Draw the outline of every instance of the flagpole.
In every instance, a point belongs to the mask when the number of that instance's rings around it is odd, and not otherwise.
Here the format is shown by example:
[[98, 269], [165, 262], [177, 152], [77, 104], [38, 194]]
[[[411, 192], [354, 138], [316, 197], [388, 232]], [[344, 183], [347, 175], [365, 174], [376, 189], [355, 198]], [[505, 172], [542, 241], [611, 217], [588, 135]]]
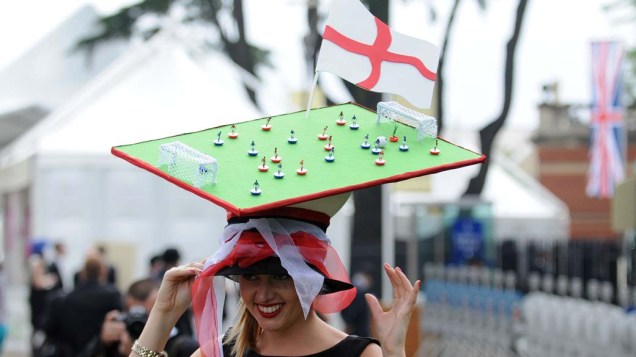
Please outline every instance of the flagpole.
[[309, 114], [313, 100], [314, 93], [317, 85], [318, 79], [318, 71], [315, 71], [313, 82], [310, 93], [309, 99], [307, 105], [306, 113], [305, 118], [309, 118]]

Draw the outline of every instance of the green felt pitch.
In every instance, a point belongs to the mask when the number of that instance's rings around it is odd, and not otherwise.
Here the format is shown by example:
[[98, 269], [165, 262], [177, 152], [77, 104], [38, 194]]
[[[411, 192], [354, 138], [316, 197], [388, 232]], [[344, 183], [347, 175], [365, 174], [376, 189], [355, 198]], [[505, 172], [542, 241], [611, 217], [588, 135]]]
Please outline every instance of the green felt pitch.
[[[407, 125], [388, 120], [376, 125], [376, 112], [356, 104], [349, 103], [311, 110], [308, 118], [304, 111], [263, 118], [235, 124], [236, 139], [228, 138], [232, 125], [227, 125], [165, 138], [127, 145], [116, 146], [111, 150], [115, 155], [156, 174], [221, 206], [237, 215], [257, 213], [258, 211], [306, 201], [358, 189], [406, 179], [482, 162], [486, 157], [441, 139], [427, 137], [418, 142], [416, 129]], [[167, 164], [159, 166], [160, 145], [177, 141], [181, 142], [202, 153], [213, 157], [217, 162], [216, 184], [204, 184], [198, 188], [191, 182], [172, 176]], [[384, 166], [376, 165], [379, 155], [372, 154], [375, 140], [381, 136], [386, 137], [387, 143], [383, 150]], [[317, 137], [324, 132], [325, 127], [334, 149], [332, 163], [325, 160], [329, 153], [324, 147], [328, 142]], [[276, 151], [281, 160], [283, 178], [276, 178], [274, 174], [279, 171], [278, 164], [271, 161]], [[302, 160], [307, 171], [305, 175], [296, 174]], [[360, 148], [368, 133], [371, 149]], [[360, 127], [353, 131], [350, 126], [354, 114]], [[251, 191], [258, 180], [261, 195], [253, 195]], [[346, 122], [345, 126], [336, 125], [341, 111]], [[266, 173], [260, 171], [263, 158], [269, 169]], [[405, 137], [409, 149], [405, 151], [399, 151]], [[253, 140], [257, 156], [248, 155]], [[297, 142], [293, 144], [288, 142], [292, 129]], [[388, 141], [394, 131], [399, 140], [395, 142]], [[269, 121], [271, 129], [265, 132], [261, 127]], [[437, 145], [439, 155], [433, 155], [429, 152]], [[222, 145], [213, 144], [220, 137], [223, 141]]]

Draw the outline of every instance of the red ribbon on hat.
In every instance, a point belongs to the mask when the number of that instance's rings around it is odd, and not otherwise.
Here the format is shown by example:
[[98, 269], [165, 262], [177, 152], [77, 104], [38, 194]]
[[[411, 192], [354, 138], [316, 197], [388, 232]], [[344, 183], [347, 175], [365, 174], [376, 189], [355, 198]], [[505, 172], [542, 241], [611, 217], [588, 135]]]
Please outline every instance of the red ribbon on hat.
[[[250, 231], [243, 231], [241, 236], [232, 250], [223, 260], [206, 268], [195, 281], [192, 287], [192, 304], [195, 320], [197, 335], [203, 355], [207, 357], [222, 357], [222, 342], [219, 338], [219, 330], [221, 322], [217, 313], [217, 297], [215, 293], [214, 281], [215, 275], [220, 269], [237, 264], [241, 267], [246, 267], [275, 254], [272, 249], [258, 232]], [[340, 258], [334, 248], [325, 242], [305, 232], [295, 232], [290, 235], [305, 261], [314, 266], [326, 277], [332, 279], [350, 283], [348, 274]], [[321, 313], [332, 313], [339, 312], [350, 304], [356, 296], [356, 288], [328, 294], [316, 296], [312, 304], [312, 308]]]

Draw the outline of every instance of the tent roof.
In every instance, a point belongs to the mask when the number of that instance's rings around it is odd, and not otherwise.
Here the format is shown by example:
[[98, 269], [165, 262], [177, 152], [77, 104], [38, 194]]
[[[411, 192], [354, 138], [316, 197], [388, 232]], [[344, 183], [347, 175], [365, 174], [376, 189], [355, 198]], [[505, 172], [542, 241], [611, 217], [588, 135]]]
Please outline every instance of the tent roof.
[[118, 56], [123, 50], [123, 41], [112, 41], [93, 52], [89, 62], [84, 52], [72, 50], [79, 39], [94, 31], [98, 17], [92, 7], [86, 5], [64, 21], [31, 48], [5, 67], [0, 72], [0, 149], [26, 132], [46, 116], [51, 111], [69, 99], [85, 84]]
[[87, 5], [81, 8], [15, 60], [0, 71], [0, 113], [18, 110], [23, 107], [35, 105], [51, 110], [64, 103], [81, 87], [120, 55], [123, 49], [123, 41], [112, 41], [96, 49], [90, 59], [81, 51], [74, 51], [74, 46], [79, 40], [95, 31], [98, 15], [93, 8]]
[[75, 97], [50, 115], [32, 130], [17, 140], [0, 153], [0, 169], [25, 159], [33, 154], [70, 153], [98, 153], [109, 154], [112, 146], [202, 129], [222, 124], [255, 118], [260, 114], [249, 100], [242, 86], [239, 75], [229, 60], [215, 51], [195, 58], [185, 43], [171, 33], [161, 33], [148, 42], [139, 45], [121, 57], [90, 83]]

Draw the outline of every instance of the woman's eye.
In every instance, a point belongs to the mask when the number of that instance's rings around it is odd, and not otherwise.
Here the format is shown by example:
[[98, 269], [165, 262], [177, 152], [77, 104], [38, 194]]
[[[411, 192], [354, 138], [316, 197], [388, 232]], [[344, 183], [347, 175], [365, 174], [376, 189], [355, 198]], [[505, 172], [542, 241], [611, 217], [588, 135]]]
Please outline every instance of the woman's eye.
[[242, 275], [242, 278], [248, 281], [252, 281], [256, 280], [256, 275], [250, 274], [246, 274]]
[[278, 274], [273, 276], [275, 280], [286, 280], [290, 278], [290, 276], [286, 274]]

